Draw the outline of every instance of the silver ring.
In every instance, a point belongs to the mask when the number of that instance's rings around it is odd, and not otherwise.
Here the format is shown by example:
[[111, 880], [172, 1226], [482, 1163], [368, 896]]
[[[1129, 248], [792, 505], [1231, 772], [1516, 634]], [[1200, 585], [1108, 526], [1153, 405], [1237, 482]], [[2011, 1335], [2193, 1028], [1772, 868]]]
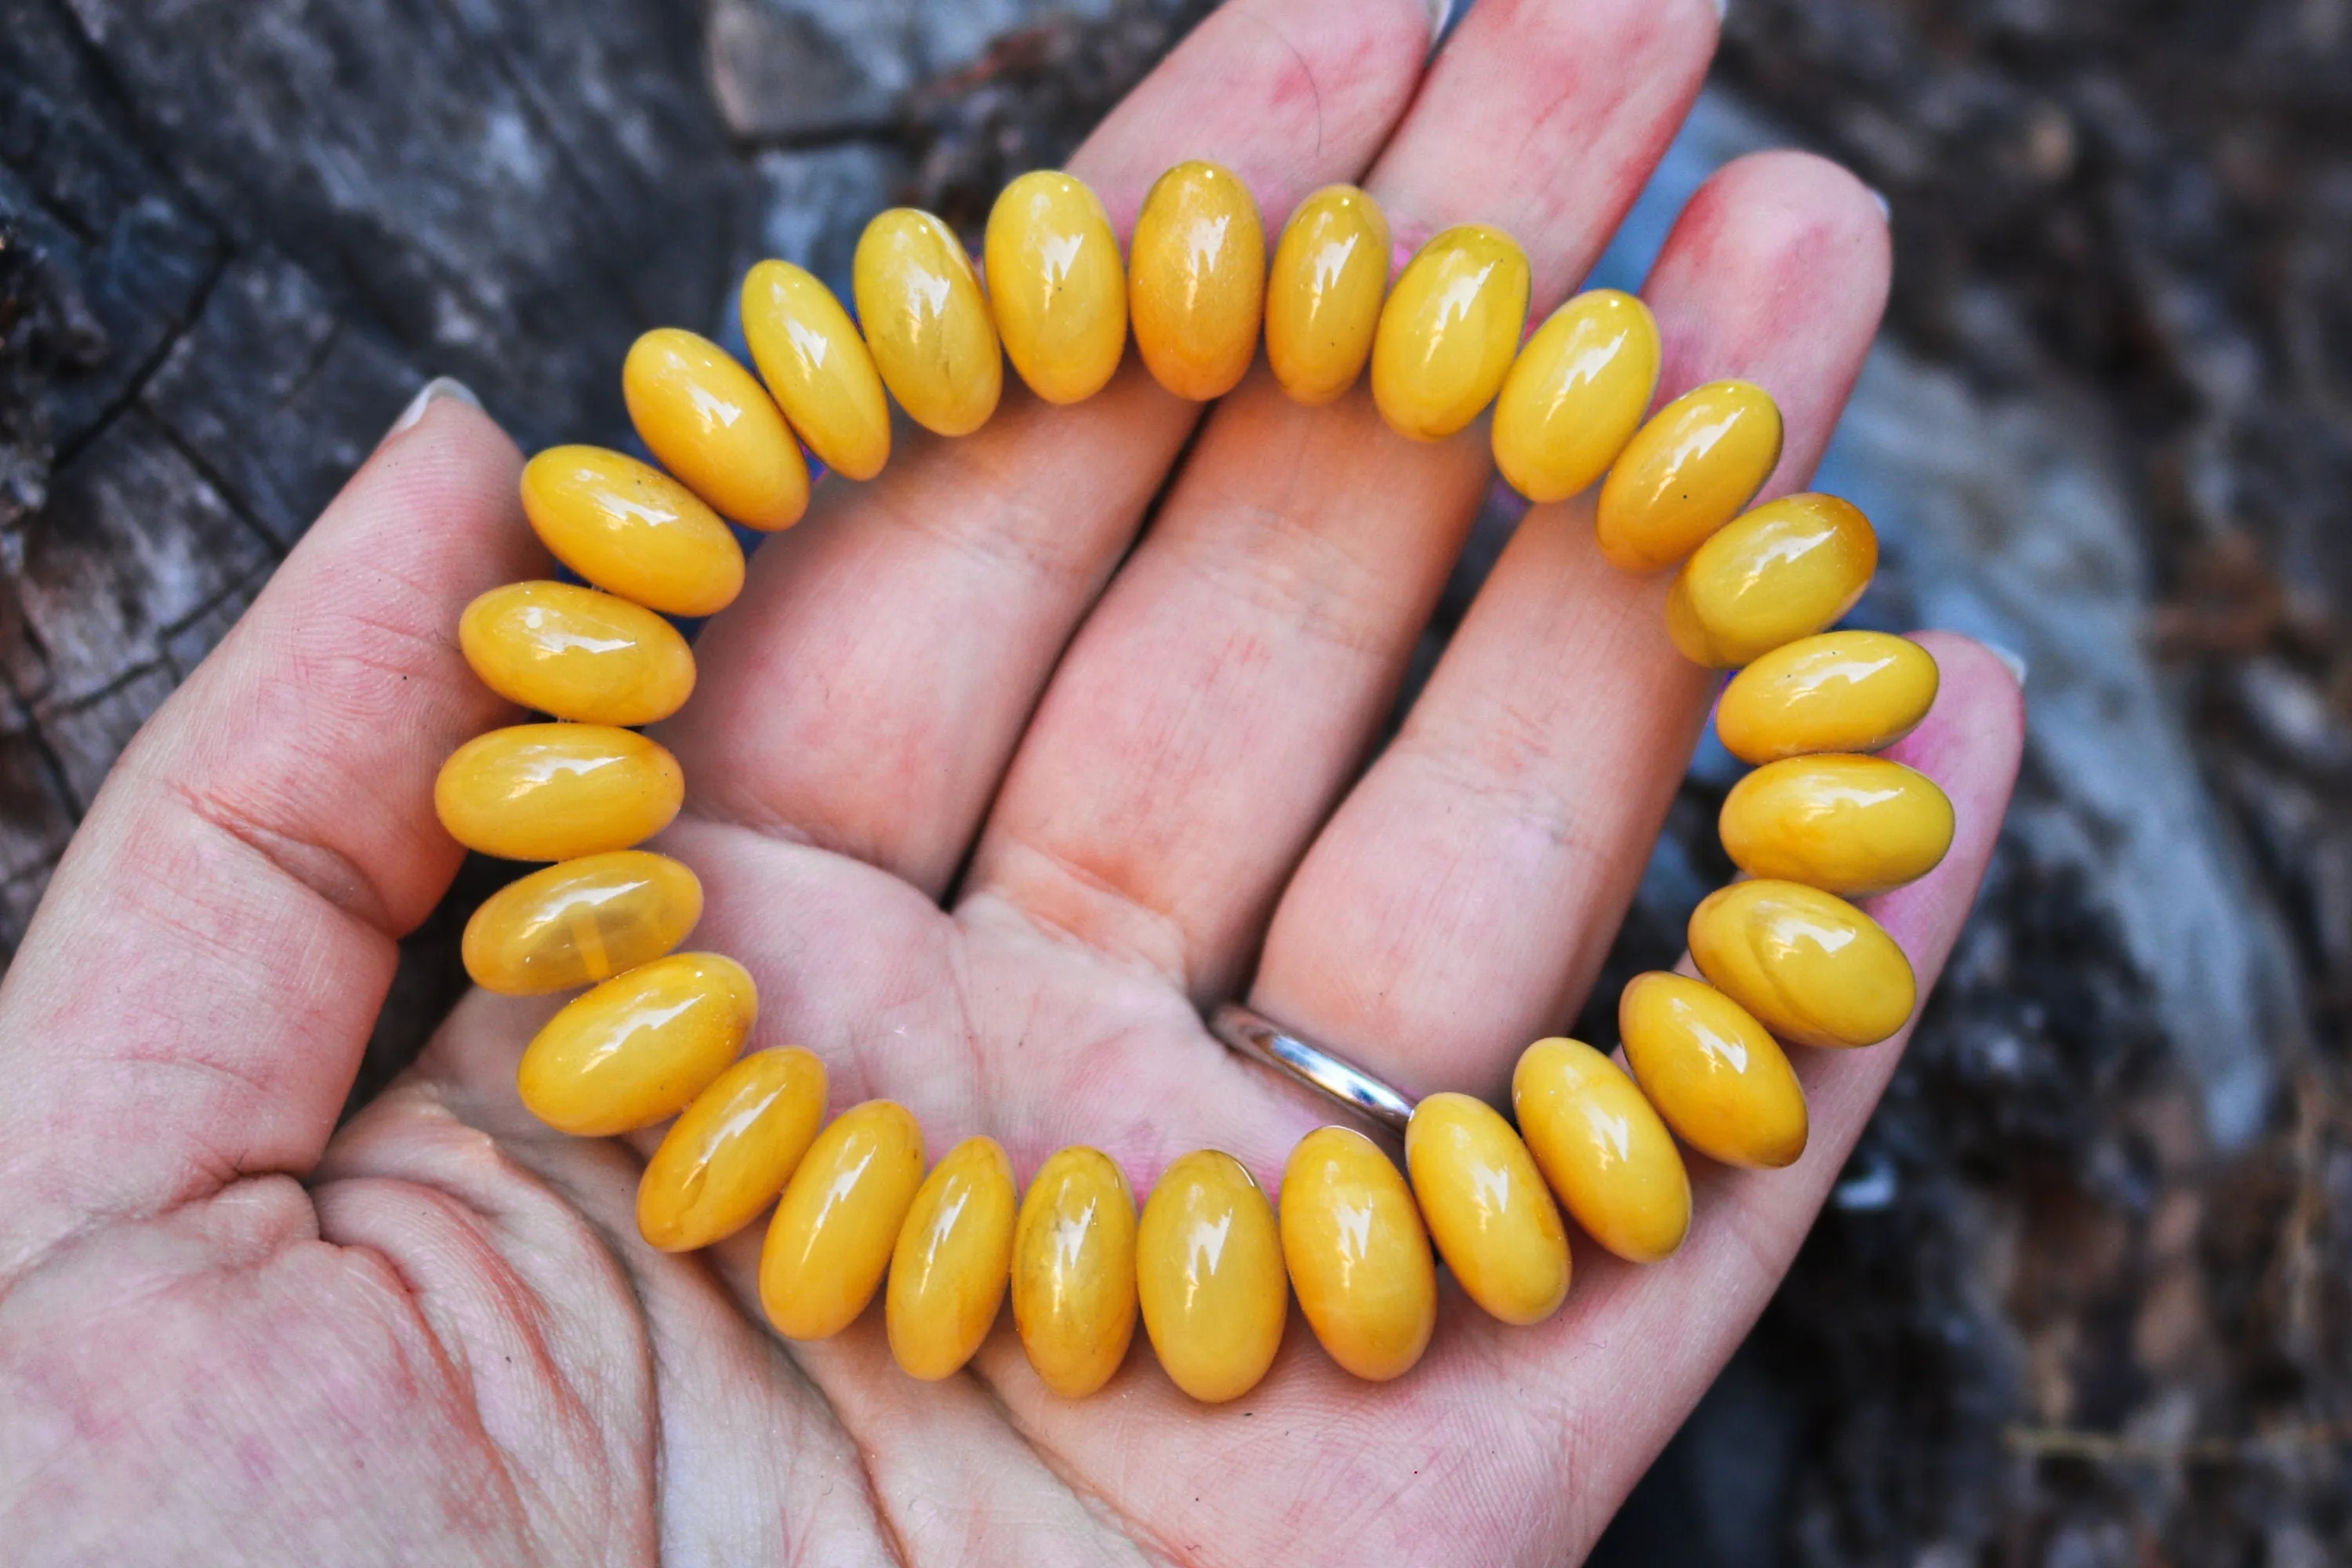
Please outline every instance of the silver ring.
[[1338, 1056], [1300, 1037], [1244, 1005], [1228, 1002], [1218, 1006], [1209, 1021], [1212, 1033], [1228, 1047], [1276, 1069], [1345, 1108], [1399, 1133], [1406, 1130], [1415, 1100]]

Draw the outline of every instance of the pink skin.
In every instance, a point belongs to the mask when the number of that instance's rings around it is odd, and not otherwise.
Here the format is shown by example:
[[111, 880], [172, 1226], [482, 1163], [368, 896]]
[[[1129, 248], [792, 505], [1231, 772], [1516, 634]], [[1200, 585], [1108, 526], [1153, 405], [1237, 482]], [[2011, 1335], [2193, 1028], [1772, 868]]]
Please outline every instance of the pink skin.
[[[1779, 1173], [1696, 1168], [1696, 1227], [1674, 1260], [1635, 1270], [1582, 1243], [1570, 1306], [1538, 1329], [1501, 1329], [1448, 1288], [1429, 1357], [1399, 1384], [1368, 1387], [1337, 1372], [1297, 1320], [1266, 1383], [1214, 1411], [1177, 1394], [1141, 1344], [1104, 1394], [1068, 1404], [1037, 1384], [1006, 1323], [961, 1377], [919, 1386], [890, 1367], [877, 1311], [830, 1343], [784, 1346], [757, 1317], [757, 1228], [703, 1258], [657, 1255], [634, 1237], [634, 1183], [651, 1140], [571, 1141], [535, 1126], [512, 1089], [520, 1044], [551, 1005], [469, 996], [408, 1077], [338, 1133], [332, 1124], [405, 931], [426, 914], [458, 859], [430, 816], [431, 774], [458, 742], [507, 717], [463, 668], [452, 629], [472, 594], [545, 569], [514, 502], [519, 455], [485, 417], [445, 401], [373, 457], [220, 649], [143, 732], [89, 815], [0, 995], [0, 1533], [28, 1561], [699, 1562], [1560, 1562], [1580, 1553], [1762, 1308], [1902, 1052], [1798, 1053], [1813, 1106], [1812, 1146]], [[1702, 721], [1710, 680], [1675, 658], [1657, 621], [1664, 584], [1601, 565], [1580, 502], [1531, 511], [1393, 748], [1357, 771], [1485, 482], [1484, 427], [1429, 448], [1387, 437], [1360, 391], [1333, 411], [1296, 411], [1258, 375], [1211, 417], [1154, 530], [1136, 544], [1139, 516], [1197, 416], [1149, 384], [1131, 360], [1101, 398], [1058, 412], [1016, 392], [987, 431], [954, 445], [919, 438], [871, 486], [826, 486], [809, 520], [761, 550], [741, 603], [703, 641], [701, 691], [665, 734], [688, 766], [689, 812], [662, 841], [705, 878], [710, 906], [694, 942], [740, 956], [763, 988], [755, 1047], [805, 1042], [828, 1059], [836, 1106], [887, 1093], [922, 1117], [935, 1154], [977, 1131], [1003, 1139], [1024, 1177], [1064, 1142], [1105, 1147], [1141, 1189], [1188, 1147], [1230, 1148], [1268, 1182], [1320, 1111], [1209, 1041], [1195, 1007], [1235, 989], [1413, 1085], [1499, 1092], [1518, 1047], [1567, 1017], [1591, 982]], [[1233, 0], [1111, 118], [1075, 162], [1124, 226], [1159, 169], [1194, 155], [1234, 165], [1276, 217], [1317, 184], [1358, 178], [1382, 197], [1406, 243], [1455, 220], [1500, 222], [1535, 258], [1538, 311], [1572, 288], [1682, 117], [1714, 42], [1706, 0], [1488, 0], [1422, 80], [1427, 13], [1418, 0]], [[1884, 224], [1858, 184], [1813, 159], [1770, 154], [1727, 169], [1695, 199], [1647, 290], [1667, 337], [1666, 395], [1716, 375], [1756, 376], [1789, 411], [1780, 491], [1809, 474], [1875, 328], [1888, 267]], [[2020, 695], [1999, 660], [1939, 636], [1944, 689], [1930, 721], [1896, 751], [1954, 797], [1961, 833], [1944, 866], [1876, 908], [1932, 983], [1981, 877], [2018, 761]]]

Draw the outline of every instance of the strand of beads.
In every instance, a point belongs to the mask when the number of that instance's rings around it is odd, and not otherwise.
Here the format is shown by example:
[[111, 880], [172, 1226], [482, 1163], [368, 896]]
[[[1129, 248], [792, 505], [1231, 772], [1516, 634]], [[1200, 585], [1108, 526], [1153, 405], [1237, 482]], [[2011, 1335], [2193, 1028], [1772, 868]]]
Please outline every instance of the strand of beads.
[[[1935, 692], [1935, 664], [1916, 645], [1870, 633], [1818, 633], [1851, 606], [1875, 560], [1868, 522], [1843, 501], [1801, 495], [1743, 513], [1780, 459], [1780, 416], [1768, 394], [1738, 381], [1699, 387], [1643, 422], [1661, 371], [1657, 326], [1639, 300], [1608, 289], [1569, 300], [1525, 342], [1529, 263], [1509, 236], [1473, 224], [1431, 237], [1393, 280], [1389, 226], [1369, 194], [1335, 185], [1301, 203], [1268, 256], [1257, 205], [1231, 172], [1196, 162], [1169, 170], [1146, 195], [1126, 258], [1100, 201], [1067, 174], [1027, 174], [1003, 192], [985, 231], [986, 281], [937, 217], [900, 208], [872, 220], [853, 262], [856, 320], [805, 269], [763, 260], [743, 280], [740, 314], [757, 379], [713, 342], [677, 329], [646, 333], [623, 367], [630, 418], [658, 467], [592, 447], [542, 451], [523, 474], [524, 511], [549, 550], [589, 585], [526, 582], [490, 591], [464, 613], [460, 644], [487, 685], [550, 720], [492, 731], [457, 751], [436, 785], [441, 820], [462, 844], [492, 856], [551, 862], [486, 900], [466, 931], [465, 963], [486, 989], [531, 995], [587, 985], [530, 1041], [518, 1071], [524, 1104], [559, 1130], [602, 1136], [671, 1123], [640, 1181], [639, 1230], [667, 1251], [708, 1247], [772, 1210], [758, 1272], [762, 1310], [787, 1338], [836, 1334], [882, 1294], [893, 1356], [916, 1378], [948, 1377], [975, 1354], [1007, 1299], [1031, 1365], [1058, 1394], [1088, 1394], [1118, 1373], [1139, 1318], [1165, 1371], [1197, 1399], [1237, 1398], [1265, 1374], [1292, 1296], [1337, 1363], [1370, 1381], [1401, 1376], [1430, 1342], [1440, 1257], [1475, 1302], [1505, 1322], [1539, 1322], [1566, 1299], [1572, 1266], [1561, 1206], [1604, 1249], [1638, 1263], [1671, 1256], [1689, 1229], [1692, 1189], [1675, 1140], [1738, 1165], [1785, 1165], [1804, 1148], [1805, 1100], [1777, 1040], [1856, 1045], [1885, 1037], [1910, 1011], [1910, 970], [1889, 938], [1841, 896], [1877, 892], [1931, 868], [1950, 839], [1950, 806], [1924, 777], [1868, 755], [1916, 725]], [[1292, 1151], [1276, 1206], [1230, 1154], [1199, 1150], [1171, 1163], [1140, 1207], [1116, 1162], [1086, 1146], [1053, 1153], [1023, 1193], [1003, 1148], [972, 1137], [926, 1171], [923, 1131], [903, 1107], [868, 1100], [827, 1121], [824, 1064], [797, 1047], [738, 1056], [757, 1013], [751, 976], [720, 954], [677, 952], [701, 915], [701, 885], [682, 863], [635, 847], [669, 825], [684, 797], [677, 760], [636, 730], [676, 713], [694, 688], [694, 655], [666, 617], [715, 615], [740, 590], [745, 563], [724, 519], [761, 531], [791, 527], [809, 501], [806, 450], [849, 481], [878, 475], [891, 455], [890, 404], [947, 437], [979, 429], [1000, 402], [1004, 360], [1046, 402], [1081, 402], [1117, 374], [1131, 330], [1142, 363], [1167, 390], [1197, 402], [1232, 390], [1263, 343], [1276, 381], [1301, 404], [1331, 403], [1366, 375], [1383, 419], [1411, 439], [1445, 439], [1494, 406], [1493, 453], [1503, 476], [1535, 501], [1566, 499], [1601, 480], [1600, 547], [1628, 570], [1682, 564], [1668, 611], [1675, 644], [1702, 663], [1748, 666], [1722, 696], [1717, 727], [1733, 752], [1759, 765], [1725, 804], [1724, 842], [1754, 879], [1717, 893], [1694, 918], [1691, 947], [1705, 981], [1645, 974], [1620, 1000], [1629, 1073], [1584, 1043], [1547, 1038], [1524, 1052], [1511, 1085], [1517, 1127], [1478, 1100], [1444, 1092], [1423, 1100], [1404, 1135], [1404, 1169], [1361, 1132], [1327, 1126]]]

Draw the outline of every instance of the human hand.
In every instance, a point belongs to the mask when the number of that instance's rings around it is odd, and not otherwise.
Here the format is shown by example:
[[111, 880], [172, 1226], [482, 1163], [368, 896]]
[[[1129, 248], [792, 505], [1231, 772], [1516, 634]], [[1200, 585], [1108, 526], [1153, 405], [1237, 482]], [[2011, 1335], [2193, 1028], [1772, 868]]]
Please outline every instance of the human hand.
[[[1139, 1347], [1101, 1394], [1066, 1403], [1031, 1373], [1007, 1321], [961, 1376], [919, 1385], [892, 1366], [877, 1311], [833, 1342], [786, 1346], [760, 1320], [756, 1228], [705, 1256], [660, 1255], [634, 1233], [635, 1178], [652, 1141], [577, 1141], [547, 1131], [515, 1098], [516, 1058], [551, 1003], [468, 995], [409, 1075], [339, 1131], [334, 1123], [406, 931], [435, 905], [460, 857], [432, 817], [432, 776], [457, 742], [508, 718], [457, 653], [457, 615], [475, 593], [548, 568], [515, 503], [519, 454], [479, 413], [444, 400], [372, 458], [228, 638], [127, 752], [71, 849], [0, 996], [0, 1537], [29, 1562], [1064, 1561], [1554, 1563], [1580, 1555], [1749, 1326], [1784, 1270], [1902, 1051], [1794, 1052], [1812, 1105], [1812, 1145], [1788, 1171], [1736, 1173], [1693, 1157], [1696, 1221], [1678, 1256], [1636, 1269], [1580, 1241], [1569, 1305], [1538, 1328], [1504, 1328], [1447, 1287], [1428, 1357], [1394, 1384], [1359, 1384], [1329, 1363], [1297, 1317], [1265, 1384], [1214, 1409], [1182, 1397]], [[1213, 1042], [1199, 1010], [1234, 993], [1407, 1088], [1500, 1095], [1518, 1048], [1574, 1014], [1626, 906], [1705, 717], [1712, 682], [1666, 642], [1664, 577], [1629, 578], [1600, 560], [1585, 501], [1532, 510], [1393, 742], [1360, 769], [1488, 481], [1485, 426], [1432, 447], [1391, 437], [1360, 388], [1335, 408], [1298, 408], [1259, 370], [1205, 419], [1147, 535], [1135, 535], [1197, 421], [1129, 358], [1110, 389], [1065, 410], [1014, 391], [985, 431], [955, 443], [916, 437], [879, 480], [824, 486], [808, 519], [759, 551], [742, 599], [702, 637], [700, 690], [661, 735], [686, 764], [690, 797], [660, 847], [695, 867], [709, 897], [694, 944], [738, 956], [762, 988], [755, 1046], [808, 1044], [827, 1060], [836, 1105], [887, 1095], [920, 1117], [935, 1152], [985, 1131], [1025, 1173], [1066, 1142], [1111, 1152], [1140, 1192], [1181, 1152], [1228, 1149], [1268, 1185], [1322, 1108]], [[1409, 247], [1453, 221], [1496, 222], [1527, 246], [1541, 314], [1585, 273], [1688, 108], [1715, 37], [1706, 0], [1485, 0], [1423, 78], [1426, 15], [1416, 0], [1232, 0], [1117, 111], [1074, 161], [1125, 229], [1159, 170], [1200, 156], [1238, 171], [1274, 222], [1320, 184], [1361, 178]], [[1694, 199], [1646, 289], [1666, 345], [1662, 398], [1724, 375], [1760, 381], [1786, 411], [1788, 447], [1769, 494], [1802, 487], [1878, 325], [1889, 240], [1867, 191], [1816, 159], [1777, 153], [1734, 163]], [[1945, 677], [1935, 712], [1894, 754], [1937, 778], [1958, 809], [1958, 838], [1935, 874], [1872, 905], [1931, 981], [1982, 875], [2018, 759], [2019, 694], [1999, 661], [1960, 638], [1928, 637]]]

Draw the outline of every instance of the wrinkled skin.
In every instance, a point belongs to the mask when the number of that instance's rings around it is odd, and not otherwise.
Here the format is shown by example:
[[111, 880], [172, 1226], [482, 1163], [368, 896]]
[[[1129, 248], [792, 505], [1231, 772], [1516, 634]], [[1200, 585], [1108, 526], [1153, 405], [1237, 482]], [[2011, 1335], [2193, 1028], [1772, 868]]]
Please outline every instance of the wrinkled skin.
[[[1580, 1553], [1762, 1308], [1901, 1052], [1801, 1053], [1813, 1145], [1792, 1170], [1748, 1175], [1695, 1163], [1699, 1217], [1680, 1256], [1633, 1270], [1580, 1240], [1570, 1304], [1533, 1330], [1486, 1321], [1449, 1284], [1427, 1360], [1396, 1384], [1360, 1385], [1333, 1368], [1297, 1319], [1265, 1384], [1215, 1410], [1178, 1395], [1143, 1346], [1091, 1401], [1050, 1396], [1004, 1322], [965, 1374], [919, 1386], [889, 1364], [877, 1311], [830, 1343], [784, 1345], [757, 1314], [756, 1228], [708, 1256], [659, 1256], [633, 1233], [634, 1182], [649, 1141], [571, 1141], [534, 1126], [512, 1089], [520, 1047], [551, 1005], [468, 996], [411, 1073], [339, 1131], [334, 1122], [405, 931], [431, 909], [460, 858], [430, 816], [432, 773], [461, 739], [509, 718], [463, 668], [453, 628], [470, 595], [547, 569], [515, 505], [519, 454], [487, 417], [445, 399], [373, 455], [230, 637], [141, 735], [89, 814], [0, 998], [0, 1540], [24, 1563], [1200, 1563], [1564, 1562]], [[1517, 1048], [1573, 1014], [1624, 908], [1703, 719], [1711, 683], [1666, 645], [1663, 581], [1608, 570], [1580, 501], [1530, 513], [1393, 743], [1364, 758], [1487, 480], [1485, 426], [1426, 447], [1385, 434], [1361, 389], [1333, 409], [1294, 408], [1260, 371], [1208, 419], [1150, 531], [1141, 519], [1198, 416], [1148, 383], [1133, 356], [1110, 390], [1068, 411], [1020, 394], [966, 441], [911, 440], [876, 483], [824, 486], [812, 517], [758, 552], [744, 598], [704, 637], [698, 696], [662, 733], [688, 766], [688, 813], [659, 843], [701, 872], [711, 903], [695, 943], [740, 956], [763, 988], [755, 1046], [807, 1043], [830, 1063], [835, 1106], [888, 1094], [922, 1118], [934, 1156], [971, 1132], [997, 1135], [1024, 1177], [1064, 1142], [1103, 1146], [1142, 1189], [1184, 1149], [1227, 1148], [1268, 1183], [1322, 1111], [1211, 1041], [1198, 1009], [1235, 993], [1411, 1087], [1502, 1094]], [[1277, 216], [1325, 182], [1367, 183], [1408, 246], [1452, 221], [1498, 222], [1527, 243], [1541, 311], [1575, 286], [1683, 117], [1714, 43], [1707, 0], [1486, 0], [1423, 75], [1427, 19], [1416, 0], [1233, 0], [1130, 98], [1075, 160], [1125, 229], [1152, 174], [1184, 156], [1233, 165]], [[1818, 160], [1776, 153], [1735, 163], [1696, 196], [1647, 287], [1665, 338], [1665, 397], [1707, 378], [1752, 376], [1782, 398], [1790, 437], [1772, 492], [1801, 487], [1859, 368], [1887, 286], [1888, 235], [1868, 192]], [[2019, 692], [1983, 648], [1935, 637], [1946, 683], [1931, 720], [1895, 753], [1943, 782], [1961, 824], [1946, 864], [1874, 907], [1931, 979], [1982, 872], [2017, 761]]]

